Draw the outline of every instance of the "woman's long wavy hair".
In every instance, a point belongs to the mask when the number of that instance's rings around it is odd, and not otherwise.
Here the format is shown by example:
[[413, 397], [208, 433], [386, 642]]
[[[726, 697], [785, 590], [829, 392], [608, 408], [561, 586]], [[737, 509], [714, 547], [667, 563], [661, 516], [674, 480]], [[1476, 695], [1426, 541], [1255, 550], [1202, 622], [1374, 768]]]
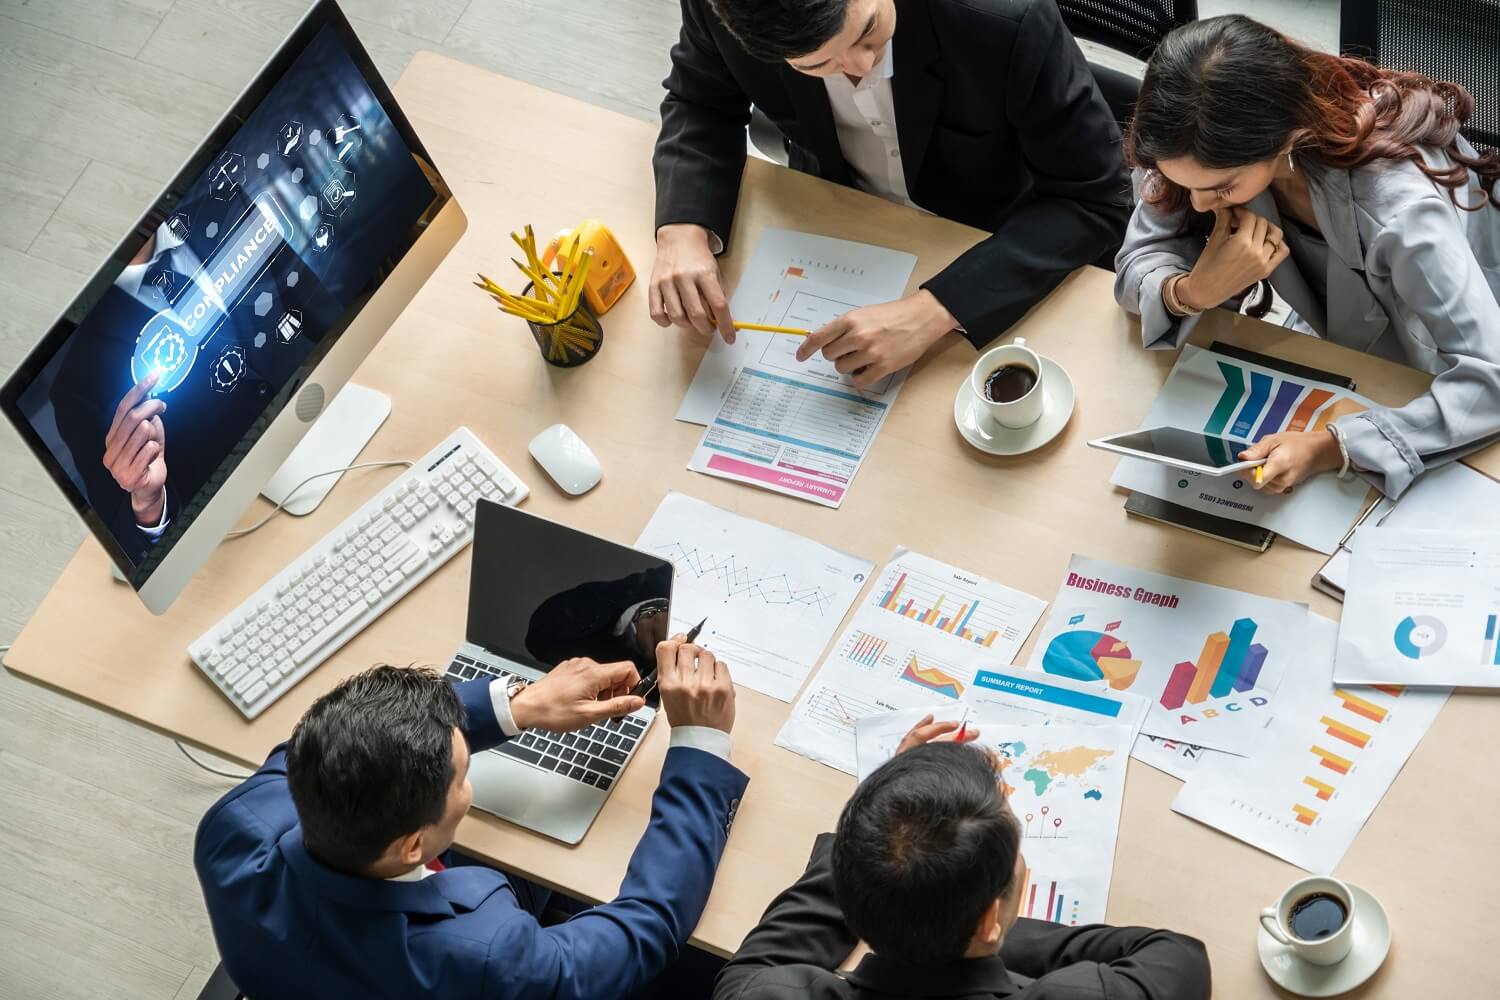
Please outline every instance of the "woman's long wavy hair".
[[[1125, 144], [1127, 163], [1147, 171], [1140, 196], [1148, 203], [1172, 214], [1190, 208], [1188, 192], [1155, 169], [1161, 161], [1188, 156], [1208, 169], [1229, 169], [1273, 158], [1289, 147], [1298, 160], [1308, 159], [1329, 167], [1352, 169], [1380, 160], [1410, 160], [1465, 210], [1500, 209], [1500, 152], [1467, 155], [1458, 149], [1458, 131], [1473, 112], [1473, 98], [1462, 85], [1305, 48], [1271, 28], [1240, 14], [1192, 22], [1171, 33], [1149, 61]], [[1452, 165], [1436, 168], [1424, 162], [1420, 146], [1444, 150]], [[1208, 235], [1213, 217], [1190, 212], [1189, 231]], [[1472, 173], [1479, 178], [1479, 198], [1462, 198]], [[1258, 305], [1270, 306], [1268, 293]]]

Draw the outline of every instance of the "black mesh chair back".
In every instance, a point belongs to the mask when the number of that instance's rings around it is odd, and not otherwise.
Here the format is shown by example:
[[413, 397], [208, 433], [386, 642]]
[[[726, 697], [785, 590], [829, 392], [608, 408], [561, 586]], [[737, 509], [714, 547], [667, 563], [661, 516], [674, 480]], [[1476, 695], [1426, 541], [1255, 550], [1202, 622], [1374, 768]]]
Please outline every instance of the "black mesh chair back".
[[1144, 61], [1148, 60], [1161, 40], [1172, 30], [1197, 18], [1197, 0], [1057, 0], [1064, 21], [1075, 37], [1087, 39]]
[[[1163, 38], [1175, 28], [1197, 18], [1197, 0], [1057, 0], [1063, 21], [1076, 38], [1087, 40], [1144, 61], [1149, 59]], [[1139, 80], [1129, 74], [1100, 64], [1090, 63], [1090, 67], [1105, 99], [1122, 127], [1130, 120], [1138, 94]]]
[[1500, 0], [1343, 0], [1341, 7], [1341, 52], [1366, 57], [1382, 66], [1420, 72], [1430, 77], [1459, 83], [1467, 88], [1475, 100], [1475, 110], [1463, 132], [1477, 147], [1500, 150]]

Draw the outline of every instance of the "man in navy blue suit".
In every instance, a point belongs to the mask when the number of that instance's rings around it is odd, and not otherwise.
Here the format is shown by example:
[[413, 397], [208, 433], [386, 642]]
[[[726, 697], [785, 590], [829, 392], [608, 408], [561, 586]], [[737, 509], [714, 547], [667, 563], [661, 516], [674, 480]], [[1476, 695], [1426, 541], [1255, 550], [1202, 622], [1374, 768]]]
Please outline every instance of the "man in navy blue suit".
[[195, 863], [224, 967], [241, 990], [252, 998], [349, 997], [603, 998], [624, 996], [644, 986], [675, 960], [702, 913], [747, 777], [728, 761], [735, 692], [726, 666], [706, 650], [676, 638], [656, 649], [661, 699], [672, 732], [650, 818], [616, 899], [546, 928], [538, 921], [547, 891], [448, 851], [473, 796], [466, 775], [470, 756], [533, 726], [564, 732], [638, 709], [642, 700], [629, 693], [640, 680], [633, 664], [569, 660], [517, 693], [481, 680], [451, 685], [431, 671], [381, 666], [354, 676], [318, 700], [258, 772], [212, 807], [197, 831]]

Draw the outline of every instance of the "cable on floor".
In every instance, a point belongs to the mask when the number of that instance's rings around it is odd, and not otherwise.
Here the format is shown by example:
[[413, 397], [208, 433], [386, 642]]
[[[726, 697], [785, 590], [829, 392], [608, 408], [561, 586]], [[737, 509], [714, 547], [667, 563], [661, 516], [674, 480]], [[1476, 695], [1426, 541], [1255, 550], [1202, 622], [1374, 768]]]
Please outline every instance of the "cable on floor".
[[203, 770], [215, 775], [239, 781], [249, 778], [254, 772], [235, 773], [217, 769], [206, 764], [194, 756], [181, 742], [174, 740], [174, 744], [185, 757], [196, 766]]

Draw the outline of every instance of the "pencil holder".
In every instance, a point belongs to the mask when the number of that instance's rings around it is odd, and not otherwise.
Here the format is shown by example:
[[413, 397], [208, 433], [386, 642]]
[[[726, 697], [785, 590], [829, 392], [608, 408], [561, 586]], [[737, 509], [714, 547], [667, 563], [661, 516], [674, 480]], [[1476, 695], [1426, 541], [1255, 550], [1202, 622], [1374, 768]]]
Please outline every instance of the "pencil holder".
[[[544, 360], [549, 364], [563, 368], [577, 367], [592, 359], [602, 347], [603, 331], [599, 319], [587, 302], [586, 297], [579, 297], [576, 309], [569, 315], [553, 323], [541, 323], [526, 321]], [[533, 284], [528, 284], [523, 292], [523, 296], [532, 296], [534, 289]]]

